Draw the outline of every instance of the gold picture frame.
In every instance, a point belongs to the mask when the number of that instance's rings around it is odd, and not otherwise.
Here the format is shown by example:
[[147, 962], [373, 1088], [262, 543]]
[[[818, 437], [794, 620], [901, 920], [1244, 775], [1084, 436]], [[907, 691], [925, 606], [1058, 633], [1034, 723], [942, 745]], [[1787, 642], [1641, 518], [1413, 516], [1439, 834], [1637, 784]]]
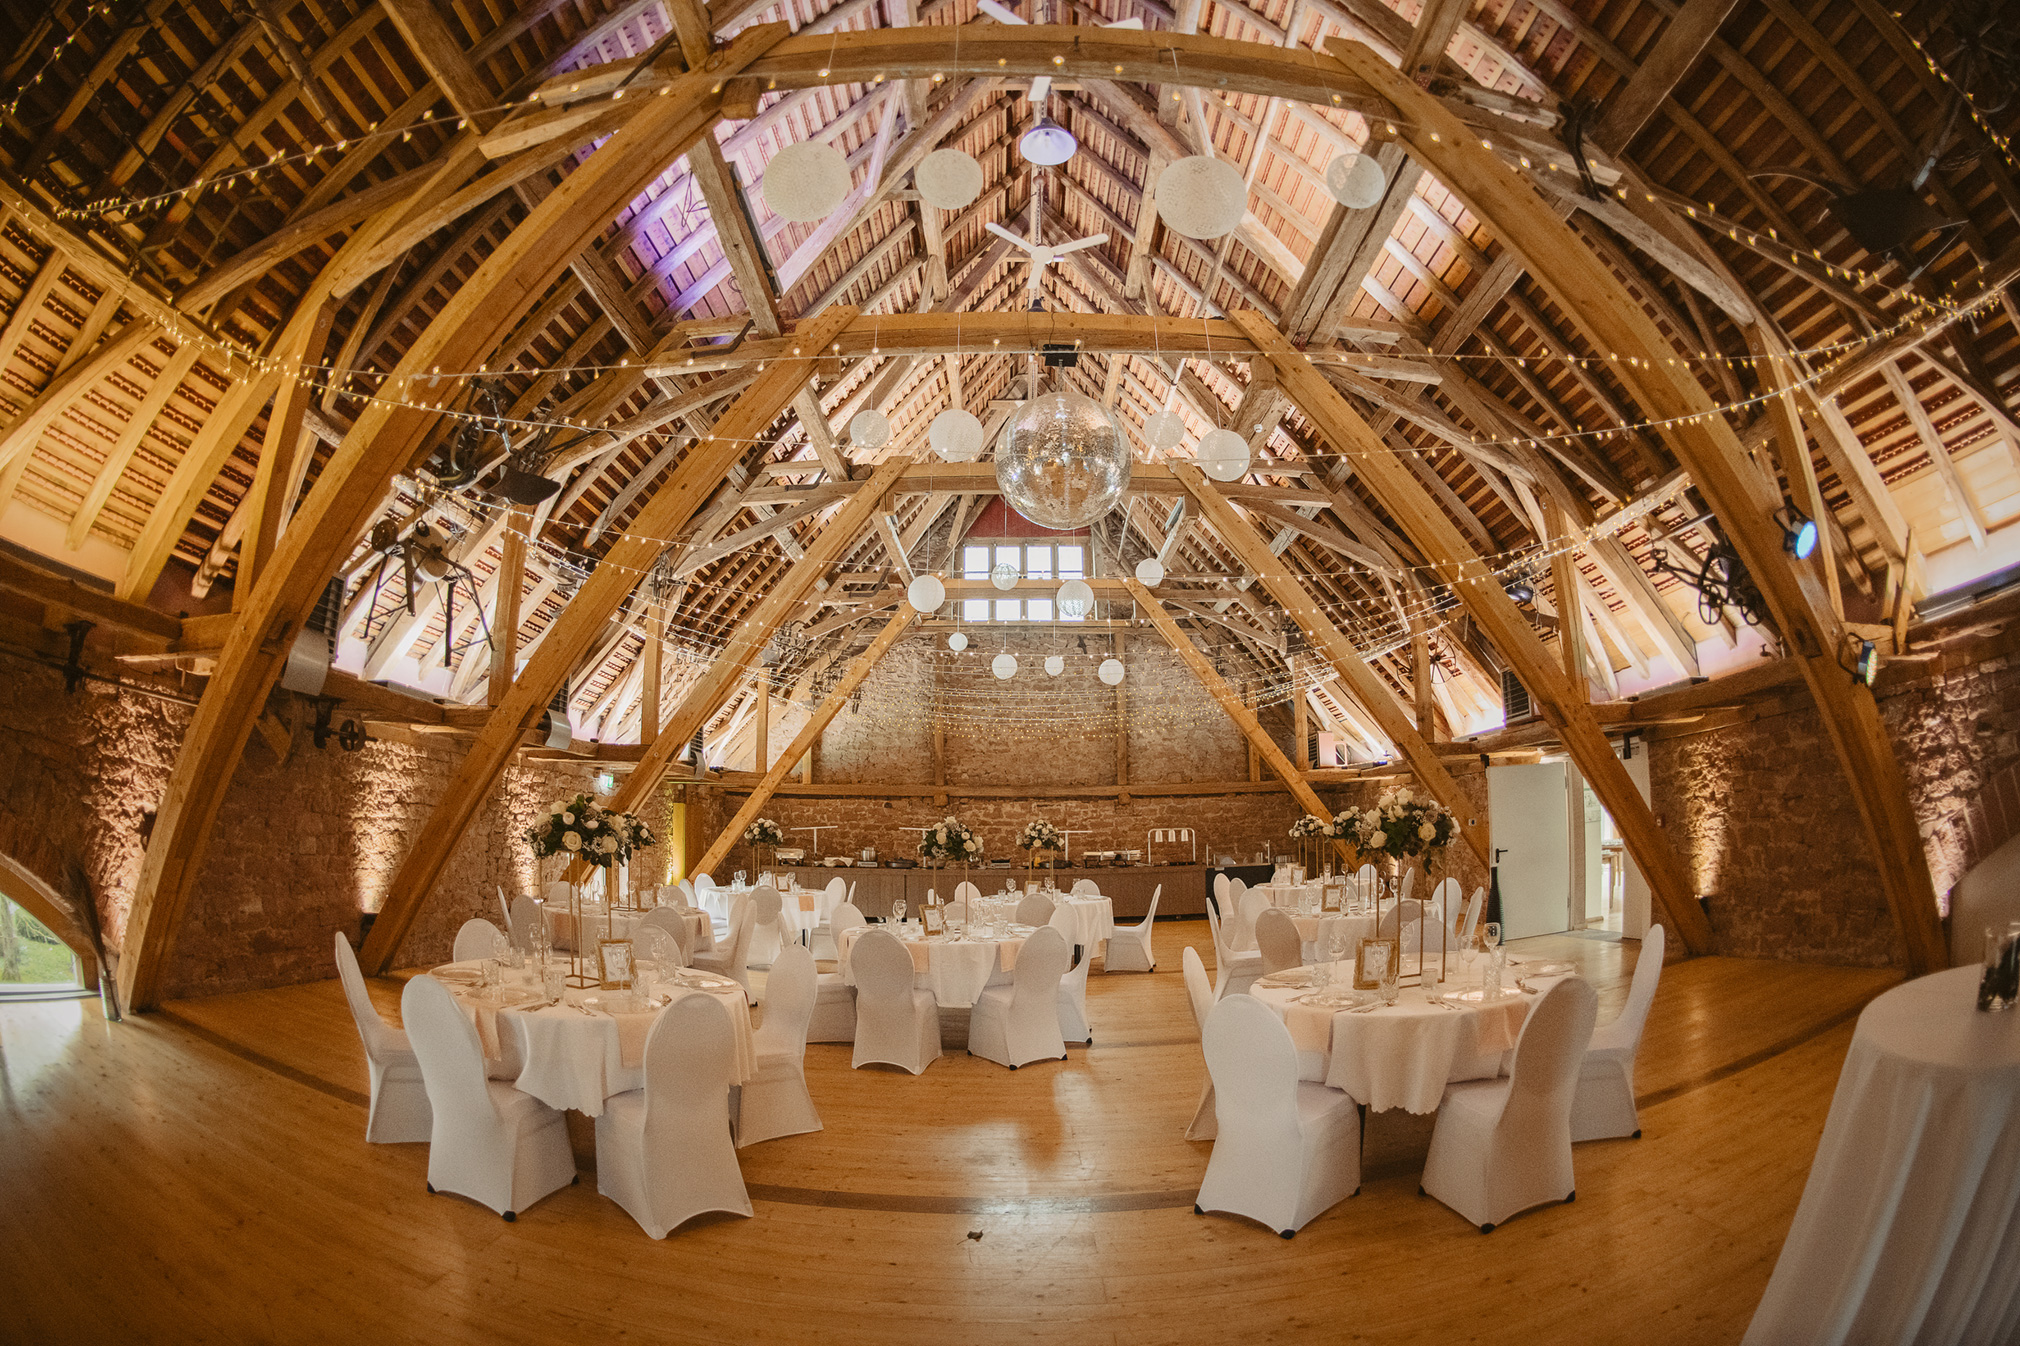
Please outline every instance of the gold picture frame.
[[1359, 990], [1378, 990], [1382, 984], [1382, 973], [1395, 964], [1400, 955], [1399, 939], [1364, 938], [1359, 942], [1352, 988]]
[[627, 939], [602, 939], [597, 944], [601, 989], [631, 991], [635, 976], [633, 940]]

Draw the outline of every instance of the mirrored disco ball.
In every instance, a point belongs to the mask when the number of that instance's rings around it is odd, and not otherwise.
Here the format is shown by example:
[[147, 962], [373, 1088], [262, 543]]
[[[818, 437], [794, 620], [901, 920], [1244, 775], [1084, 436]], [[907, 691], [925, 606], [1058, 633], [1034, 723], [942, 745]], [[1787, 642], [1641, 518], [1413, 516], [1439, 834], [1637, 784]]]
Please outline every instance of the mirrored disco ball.
[[996, 476], [1003, 495], [1020, 515], [1043, 527], [1066, 530], [1084, 527], [1107, 513], [1119, 500], [1130, 482], [1132, 460], [1127, 440], [1113, 415], [1097, 401], [1075, 392], [1044, 393], [1025, 403], [1005, 424], [996, 448]]

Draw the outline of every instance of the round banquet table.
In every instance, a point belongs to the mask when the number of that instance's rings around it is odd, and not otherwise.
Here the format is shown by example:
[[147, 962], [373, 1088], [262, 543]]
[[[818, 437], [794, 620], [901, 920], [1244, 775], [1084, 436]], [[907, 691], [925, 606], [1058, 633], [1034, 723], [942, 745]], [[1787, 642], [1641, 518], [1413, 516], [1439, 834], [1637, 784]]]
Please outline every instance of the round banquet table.
[[[558, 906], [546, 904], [545, 911], [551, 948], [572, 950], [575, 946], [575, 920], [564, 902]], [[681, 912], [688, 925], [692, 952], [709, 952], [714, 950], [714, 932], [708, 913], [697, 908]], [[637, 924], [648, 912], [619, 908], [609, 919], [610, 938], [632, 939]], [[582, 905], [583, 921], [588, 927], [592, 940], [605, 937], [607, 910], [603, 903], [584, 901]]]
[[[600, 1116], [607, 1097], [644, 1087], [643, 1050], [659, 1010], [618, 1014], [580, 1008], [585, 1001], [615, 994], [591, 988], [565, 990], [563, 1004], [548, 1007], [535, 978], [506, 969], [500, 996], [486, 996], [475, 983], [480, 964], [471, 960], [434, 969], [464, 1013], [477, 1026], [489, 1077], [508, 1081], [550, 1106]], [[735, 1083], [745, 1083], [756, 1074], [756, 1058], [750, 1016], [742, 988], [730, 979], [706, 973], [684, 972], [685, 978], [701, 984], [692, 988], [671, 982], [652, 982], [653, 996], [713, 995], [729, 1010], [736, 1043]]]
[[1316, 881], [1301, 883], [1270, 883], [1251, 886], [1247, 891], [1262, 894], [1267, 897], [1271, 904], [1281, 908], [1294, 909], [1302, 906], [1308, 897], [1313, 906], [1317, 906], [1322, 897], [1322, 884]]
[[1797, 1214], [1764, 1297], [1743, 1340], [1751, 1346], [1857, 1342], [2012, 1342], [2020, 1339], [2020, 1012], [1979, 1013], [1975, 1008], [1980, 967], [1964, 967], [1913, 980], [1875, 999], [1860, 1015]]
[[[947, 1008], [971, 1007], [987, 985], [1008, 983], [1018, 952], [1033, 929], [1015, 924], [1007, 927], [1008, 933], [1000, 939], [977, 935], [922, 937], [919, 926], [908, 922], [901, 937], [915, 965], [915, 987], [932, 991], [939, 1006]], [[855, 927], [845, 931], [838, 945], [838, 965], [845, 984], [855, 985], [850, 960], [854, 945], [866, 930], [876, 928], [897, 929], [887, 925]]]
[[1337, 932], [1345, 935], [1349, 955], [1357, 953], [1360, 940], [1375, 937], [1375, 922], [1372, 914], [1332, 914], [1293, 915], [1292, 920], [1301, 940], [1303, 961], [1307, 964], [1319, 962], [1324, 951], [1320, 946], [1322, 941], [1329, 941]]
[[1054, 925], [1059, 927], [1070, 943], [1082, 947], [1091, 956], [1102, 944], [1113, 936], [1115, 926], [1112, 899], [1104, 896], [1062, 896], [1056, 898]]
[[[1297, 1002], [1307, 987], [1273, 985], [1264, 977], [1248, 992], [1284, 1019], [1298, 1051], [1299, 1077], [1339, 1088], [1373, 1111], [1400, 1108], [1423, 1115], [1437, 1111], [1447, 1082], [1492, 1078], [1498, 1074], [1504, 1054], [1513, 1047], [1538, 996], [1520, 993], [1491, 1005], [1444, 1007], [1431, 1003], [1422, 988], [1404, 987], [1396, 1004], [1361, 1013], [1349, 1008], [1324, 1008]], [[1352, 979], [1354, 961], [1329, 964], [1336, 984]], [[1539, 992], [1551, 980], [1535, 979]]]

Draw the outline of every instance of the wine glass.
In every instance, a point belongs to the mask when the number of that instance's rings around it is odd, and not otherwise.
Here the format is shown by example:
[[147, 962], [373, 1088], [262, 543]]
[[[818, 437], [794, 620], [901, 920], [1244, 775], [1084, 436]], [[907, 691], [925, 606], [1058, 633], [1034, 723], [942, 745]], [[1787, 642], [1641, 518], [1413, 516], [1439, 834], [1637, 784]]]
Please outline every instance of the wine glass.
[[907, 908], [906, 901], [902, 898], [896, 898], [890, 903], [891, 920], [899, 925], [903, 925]]
[[1483, 949], [1492, 955], [1493, 951], [1500, 947], [1502, 940], [1502, 931], [1500, 923], [1486, 922], [1480, 928], [1480, 937]]
[[1480, 952], [1475, 939], [1467, 941], [1459, 950], [1464, 970], [1465, 981], [1471, 983], [1473, 966]]

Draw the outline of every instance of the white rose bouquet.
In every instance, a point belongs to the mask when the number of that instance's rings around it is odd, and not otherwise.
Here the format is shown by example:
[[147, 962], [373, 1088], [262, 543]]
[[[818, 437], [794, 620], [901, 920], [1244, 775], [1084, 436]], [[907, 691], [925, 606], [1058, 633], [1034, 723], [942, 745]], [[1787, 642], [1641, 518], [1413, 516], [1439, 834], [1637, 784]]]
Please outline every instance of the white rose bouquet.
[[1307, 814], [1302, 816], [1292, 824], [1288, 830], [1288, 835], [1292, 840], [1307, 841], [1330, 834], [1330, 825], [1327, 819], [1315, 815]]
[[548, 816], [523, 833], [536, 858], [562, 854], [600, 868], [623, 863], [634, 851], [656, 844], [656, 838], [636, 815], [614, 811], [593, 802], [587, 795], [579, 794], [571, 800], [555, 801]]
[[983, 849], [980, 835], [950, 815], [923, 833], [919, 849], [922, 858], [946, 862], [975, 863], [982, 859]]
[[1398, 860], [1421, 856], [1427, 873], [1437, 867], [1447, 846], [1456, 838], [1456, 818], [1437, 800], [1416, 797], [1408, 787], [1383, 792], [1374, 807], [1358, 811], [1350, 807], [1335, 817], [1335, 827], [1362, 852], [1383, 854]]
[[766, 818], [759, 818], [750, 824], [743, 833], [743, 839], [747, 844], [757, 847], [780, 847], [785, 841], [784, 829], [776, 821]]
[[1039, 819], [1027, 824], [1016, 843], [1018, 848], [1028, 852], [1040, 850], [1061, 850], [1064, 845], [1064, 837], [1060, 830], [1047, 820]]

